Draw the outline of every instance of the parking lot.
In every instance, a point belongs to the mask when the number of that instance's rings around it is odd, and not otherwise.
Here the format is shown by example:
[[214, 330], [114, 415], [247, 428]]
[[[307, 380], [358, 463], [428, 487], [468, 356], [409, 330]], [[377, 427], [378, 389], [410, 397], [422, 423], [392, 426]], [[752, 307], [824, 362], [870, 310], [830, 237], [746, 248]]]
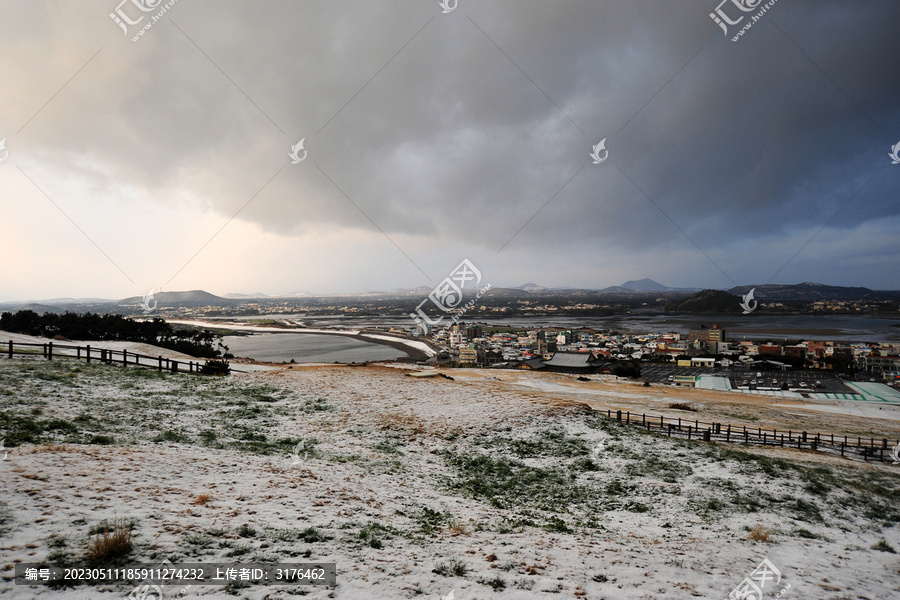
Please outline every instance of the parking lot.
[[845, 386], [835, 373], [819, 371], [796, 371], [764, 370], [756, 368], [749, 368], [742, 366], [731, 368], [682, 367], [666, 365], [641, 365], [642, 377], [648, 382], [667, 383], [670, 376], [712, 376], [729, 377], [734, 388], [748, 385], [756, 379], [758, 388], [780, 388], [783, 381], [790, 388], [804, 388], [799, 384], [804, 383], [810, 392], [825, 393], [854, 393], [851, 389]]

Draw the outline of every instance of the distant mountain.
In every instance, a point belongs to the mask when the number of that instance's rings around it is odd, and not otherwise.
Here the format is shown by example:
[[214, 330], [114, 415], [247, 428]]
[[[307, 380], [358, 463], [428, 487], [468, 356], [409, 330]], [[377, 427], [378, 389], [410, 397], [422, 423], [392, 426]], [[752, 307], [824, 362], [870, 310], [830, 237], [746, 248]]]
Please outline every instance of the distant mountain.
[[648, 278], [628, 281], [618, 286], [611, 286], [598, 290], [603, 293], [616, 294], [630, 294], [662, 292], [694, 292], [701, 291], [697, 288], [679, 288], [666, 286]]
[[[176, 306], [191, 307], [217, 305], [231, 305], [238, 301], [220, 297], [201, 290], [193, 290], [182, 292], [161, 292], [155, 293], [153, 297], [160, 308], [167, 306]], [[145, 298], [141, 296], [137, 296], [124, 299], [116, 303], [117, 306], [140, 306]]]
[[237, 299], [260, 298], [268, 298], [268, 295], [260, 292], [248, 294], [234, 293], [229, 293], [224, 295], [224, 298]]
[[681, 312], [686, 313], [734, 313], [743, 312], [740, 307], [741, 297], [719, 290], [706, 289], [682, 301], [669, 303], [666, 307], [666, 312], [675, 313]]
[[833, 286], [810, 282], [805, 282], [798, 284], [767, 284], [755, 286], [749, 285], [737, 286], [728, 290], [730, 293], [742, 296], [755, 288], [754, 297], [761, 302], [780, 302], [784, 303], [797, 302], [832, 301], [857, 301], [900, 300], [900, 291], [877, 291], [862, 287], [853, 287]]
[[628, 281], [618, 286], [618, 287], [634, 291], [666, 291], [672, 289], [648, 278]]

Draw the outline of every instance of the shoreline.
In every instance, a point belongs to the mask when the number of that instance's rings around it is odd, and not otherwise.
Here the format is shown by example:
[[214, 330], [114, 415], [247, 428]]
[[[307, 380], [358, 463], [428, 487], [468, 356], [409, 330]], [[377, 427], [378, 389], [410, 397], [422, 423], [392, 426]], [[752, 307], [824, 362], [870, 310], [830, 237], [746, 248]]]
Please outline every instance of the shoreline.
[[[226, 323], [214, 323], [198, 320], [184, 320], [175, 319], [166, 321], [172, 324], [187, 325], [240, 332], [261, 333], [291, 334], [333, 335], [360, 339], [367, 342], [390, 346], [405, 353], [413, 360], [425, 360], [437, 355], [437, 350], [429, 343], [423, 340], [407, 340], [390, 334], [386, 332], [372, 332], [364, 330], [336, 330], [313, 328], [289, 328], [245, 325]], [[268, 363], [268, 361], [257, 361], [256, 362]]]

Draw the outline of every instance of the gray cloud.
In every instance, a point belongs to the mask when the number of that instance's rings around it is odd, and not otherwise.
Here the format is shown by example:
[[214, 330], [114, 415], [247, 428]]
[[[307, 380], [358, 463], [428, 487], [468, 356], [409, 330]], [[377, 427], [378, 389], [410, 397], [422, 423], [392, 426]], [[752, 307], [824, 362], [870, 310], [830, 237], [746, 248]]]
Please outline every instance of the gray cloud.
[[[667, 278], [670, 285], [730, 285], [767, 279], [886, 164], [888, 147], [900, 139], [900, 67], [890, 23], [900, 22], [900, 6], [889, 0], [872, 0], [862, 8], [835, 1], [779, 2], [735, 44], [707, 17], [717, 2], [460, 2], [457, 11], [442, 16], [436, 2], [179, 2], [135, 44], [106, 17], [115, 2], [19, 4], [1, 7], [5, 63], [0, 75], [20, 85], [0, 110], [4, 132], [16, 129], [101, 47], [101, 53], [14, 139], [17, 149], [60, 181], [77, 177], [97, 193], [130, 202], [126, 188], [163, 207], [202, 206], [229, 218], [284, 165], [284, 169], [238, 216], [276, 234], [299, 238], [323, 227], [347, 229], [349, 249], [358, 229], [377, 230], [330, 180], [391, 237], [400, 240], [434, 278], [459, 258], [440, 258], [450, 249], [479, 257], [512, 285], [545, 276], [547, 284], [611, 284], [621, 274]], [[885, 168], [820, 234], [858, 241], [862, 232], [884, 260], [897, 257], [900, 241], [878, 225], [898, 219], [898, 172]], [[897, 274], [846, 249], [842, 255], [812, 244], [783, 277], [896, 288]], [[287, 150], [303, 136], [310, 156], [302, 165], [288, 165]], [[579, 173], [499, 256], [498, 249], [575, 174]], [[385, 286], [426, 284], [397, 253], [404, 274]], [[605, 137], [611, 160], [593, 166], [587, 152]], [[615, 257], [616, 266], [597, 270], [598, 257]], [[694, 241], [714, 260], [716, 268], [693, 245]], [[344, 282], [347, 289], [373, 287]]]

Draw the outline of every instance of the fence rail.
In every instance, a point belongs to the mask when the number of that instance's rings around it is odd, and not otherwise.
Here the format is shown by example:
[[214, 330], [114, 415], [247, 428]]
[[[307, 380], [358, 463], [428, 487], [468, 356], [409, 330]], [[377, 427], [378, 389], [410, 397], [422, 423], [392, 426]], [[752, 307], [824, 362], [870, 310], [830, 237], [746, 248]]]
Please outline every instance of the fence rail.
[[84, 346], [57, 344], [53, 342], [41, 343], [33, 343], [15, 342], [11, 340], [5, 343], [0, 343], [0, 355], [11, 359], [16, 355], [36, 357], [40, 356], [47, 359], [62, 358], [84, 360], [88, 363], [96, 362], [127, 367], [141, 367], [176, 373], [203, 374], [222, 374], [221, 369], [206, 365], [205, 361], [188, 361], [171, 359], [160, 356], [154, 357], [124, 350], [116, 350], [101, 348], [93, 348], [89, 345]]
[[665, 434], [669, 437], [675, 437], [699, 440], [749, 444], [813, 450], [857, 460], [885, 462], [893, 460], [892, 450], [900, 441], [894, 440], [847, 436], [802, 431], [767, 429], [703, 421], [633, 413], [626, 411], [606, 409], [607, 417], [622, 422]]

